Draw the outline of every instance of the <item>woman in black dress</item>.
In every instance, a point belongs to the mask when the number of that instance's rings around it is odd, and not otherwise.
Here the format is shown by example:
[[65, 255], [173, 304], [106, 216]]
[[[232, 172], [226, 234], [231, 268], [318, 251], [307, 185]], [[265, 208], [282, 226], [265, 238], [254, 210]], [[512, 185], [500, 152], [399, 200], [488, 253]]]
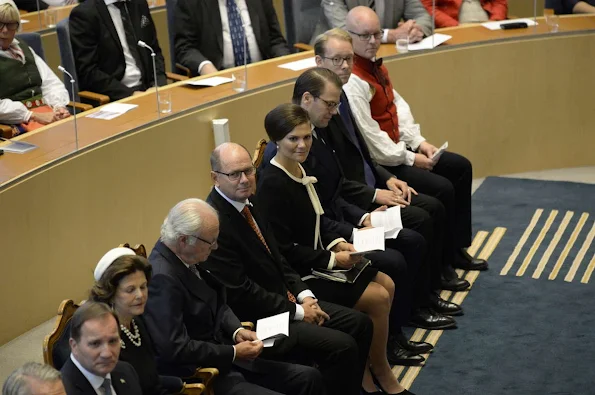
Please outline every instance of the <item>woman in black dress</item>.
[[[386, 357], [386, 349], [388, 333], [388, 317], [394, 294], [394, 283], [389, 276], [368, 266], [354, 284], [346, 284], [309, 277], [312, 268], [331, 269], [349, 269], [361, 258], [352, 256], [354, 246], [339, 236], [341, 224], [326, 218], [314, 186], [315, 177], [308, 177], [300, 163], [306, 160], [312, 143], [312, 128], [307, 112], [298, 105], [282, 104], [271, 111], [265, 118], [265, 127], [270, 140], [278, 144], [277, 154], [259, 176], [257, 194], [264, 215], [274, 229], [283, 254], [297, 271], [302, 275], [314, 293], [322, 299], [368, 313], [374, 324], [374, 332], [370, 354], [371, 369], [386, 393], [410, 394], [400, 384], [392, 372]], [[369, 369], [364, 374], [363, 390], [373, 392], [375, 388]]]
[[[150, 265], [144, 257], [138, 256], [131, 249], [122, 247], [110, 250], [100, 261], [95, 270], [94, 276], [96, 281], [91, 291], [90, 298], [95, 301], [105, 303], [111, 306], [118, 317], [120, 325], [121, 348], [120, 359], [129, 363], [134, 367], [140, 379], [143, 395], [162, 395], [171, 393], [161, 387], [151, 340], [142, 317], [148, 297], [148, 282], [151, 276], [152, 270]], [[180, 389], [182, 384], [180, 380]]]

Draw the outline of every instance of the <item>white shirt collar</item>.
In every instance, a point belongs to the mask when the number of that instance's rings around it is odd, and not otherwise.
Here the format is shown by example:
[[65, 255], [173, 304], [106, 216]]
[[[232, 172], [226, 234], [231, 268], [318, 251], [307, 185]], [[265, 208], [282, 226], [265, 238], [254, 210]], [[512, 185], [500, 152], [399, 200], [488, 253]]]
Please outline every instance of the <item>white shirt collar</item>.
[[107, 7], [107, 5], [109, 5], [114, 4], [120, 1], [121, 0], [104, 0], [105, 3]]
[[100, 388], [106, 378], [111, 380], [111, 373], [109, 373], [104, 377], [98, 376], [90, 372], [82, 366], [71, 352], [70, 357], [72, 361], [77, 367], [89, 382], [96, 391]]
[[215, 190], [227, 201], [239, 212], [243, 210], [246, 205], [252, 206], [252, 204], [247, 198], [244, 202], [240, 202], [232, 200], [225, 195], [219, 188], [215, 186]]

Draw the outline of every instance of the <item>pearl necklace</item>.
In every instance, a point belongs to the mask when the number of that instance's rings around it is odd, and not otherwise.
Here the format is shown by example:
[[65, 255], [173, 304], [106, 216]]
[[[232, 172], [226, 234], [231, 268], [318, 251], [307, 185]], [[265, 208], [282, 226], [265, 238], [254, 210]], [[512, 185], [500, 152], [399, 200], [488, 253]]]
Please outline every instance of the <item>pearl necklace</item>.
[[[131, 342], [134, 346], [139, 347], [141, 346], [141, 339], [138, 327], [134, 321], [135, 320], [131, 320], [131, 325], [134, 329], [135, 334], [132, 334], [128, 328], [121, 324], [120, 328], [127, 336]], [[121, 340], [121, 347], [125, 349], [126, 348], [125, 344], [123, 340]]]

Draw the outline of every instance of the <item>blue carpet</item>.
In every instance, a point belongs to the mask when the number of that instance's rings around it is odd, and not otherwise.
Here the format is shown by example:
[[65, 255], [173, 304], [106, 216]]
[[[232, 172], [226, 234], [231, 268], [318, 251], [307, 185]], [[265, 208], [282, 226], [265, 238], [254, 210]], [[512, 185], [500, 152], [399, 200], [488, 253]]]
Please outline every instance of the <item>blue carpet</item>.
[[[489, 258], [490, 270], [480, 274], [463, 303], [465, 316], [457, 318], [459, 329], [442, 333], [432, 354], [413, 382], [411, 390], [418, 395], [440, 394], [444, 395], [457, 394], [595, 394], [595, 274], [587, 283], [580, 282], [591, 261], [595, 265], [595, 243], [590, 242], [595, 232], [595, 185], [502, 178], [487, 178], [473, 196], [473, 231], [487, 231], [491, 233], [498, 227], [506, 228], [505, 233]], [[535, 270], [549, 247], [551, 254], [538, 278], [533, 278]], [[567, 254], [553, 280], [548, 278], [562, 255]], [[535, 253], [521, 276], [517, 274], [518, 270], [531, 252]], [[576, 275], [564, 281], [575, 261]], [[531, 232], [526, 231], [533, 218], [535, 225]], [[518, 244], [525, 233], [527, 237], [524, 245]], [[536, 218], [537, 209], [543, 209], [540, 218]], [[511, 260], [516, 248], [518, 253], [515, 260]], [[544, 231], [549, 218], [550, 230]], [[509, 270], [503, 274], [507, 261]], [[407, 369], [400, 376], [403, 380]], [[558, 211], [554, 218], [552, 210]]]

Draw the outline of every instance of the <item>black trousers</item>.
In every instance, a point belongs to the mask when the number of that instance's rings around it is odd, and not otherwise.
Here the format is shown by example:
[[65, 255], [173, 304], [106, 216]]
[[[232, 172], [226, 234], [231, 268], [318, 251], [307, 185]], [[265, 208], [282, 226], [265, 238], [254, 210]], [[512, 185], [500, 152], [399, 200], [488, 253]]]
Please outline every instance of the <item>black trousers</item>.
[[396, 239], [388, 239], [385, 241], [386, 251], [376, 252], [367, 255], [372, 261], [375, 267], [389, 276], [395, 282], [395, 294], [393, 303], [390, 314], [390, 332], [395, 333], [401, 329], [409, 320], [416, 293], [419, 287], [416, 283], [419, 276], [419, 271], [425, 259], [425, 253], [427, 248], [426, 241], [422, 235], [410, 229], [402, 229]]
[[276, 341], [273, 347], [265, 349], [262, 354], [263, 358], [279, 359], [306, 364], [315, 363], [322, 374], [327, 394], [344, 394], [359, 395], [365, 367], [367, 362], [373, 331], [373, 324], [369, 317], [365, 314], [352, 309], [323, 301], [318, 301], [320, 306], [331, 318], [321, 326], [301, 321], [292, 321], [289, 330], [290, 336]]
[[246, 369], [235, 365], [230, 372], [214, 380], [214, 390], [216, 394], [245, 395], [279, 395], [283, 394], [292, 395], [322, 395], [326, 394], [321, 373], [316, 369], [312, 367], [282, 362], [266, 360], [259, 358], [252, 362], [250, 368]]
[[444, 207], [445, 213], [444, 227], [439, 227], [440, 223], [435, 223], [435, 233], [438, 237], [442, 236], [442, 246], [443, 274], [448, 277], [452, 276], [453, 270], [450, 264], [454, 259], [457, 249], [468, 247], [471, 243], [471, 198], [472, 166], [469, 160], [462, 156], [451, 152], [445, 152], [431, 172], [412, 166], [403, 165], [394, 167], [385, 167], [398, 178], [405, 181], [418, 192], [438, 199]]

